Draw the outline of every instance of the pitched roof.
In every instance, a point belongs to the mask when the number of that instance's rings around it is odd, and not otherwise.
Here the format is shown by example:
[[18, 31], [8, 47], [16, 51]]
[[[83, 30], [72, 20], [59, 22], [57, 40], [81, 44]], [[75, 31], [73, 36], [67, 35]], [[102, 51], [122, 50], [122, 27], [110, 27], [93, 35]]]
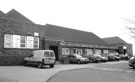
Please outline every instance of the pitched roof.
[[107, 45], [107, 43], [100, 38], [94, 34], [90, 32], [81, 31], [79, 30], [71, 29], [59, 26], [47, 24], [45, 25], [46, 29], [46, 33], [45, 36], [50, 37], [60, 38], [66, 40], [64, 41], [78, 42], [92, 44]]
[[29, 23], [35, 23], [33, 22], [20, 13], [14, 9], [12, 9], [12, 10], [5, 14], [6, 15], [1, 18], [3, 18], [12, 20], [24, 22]]
[[108, 44], [112, 45], [113, 44], [127, 44], [127, 42], [126, 42], [119, 37], [117, 36], [115, 37], [113, 37], [103, 38], [104, 42], [105, 40]]
[[4, 12], [0, 11], [0, 17], [2, 17], [6, 14]]

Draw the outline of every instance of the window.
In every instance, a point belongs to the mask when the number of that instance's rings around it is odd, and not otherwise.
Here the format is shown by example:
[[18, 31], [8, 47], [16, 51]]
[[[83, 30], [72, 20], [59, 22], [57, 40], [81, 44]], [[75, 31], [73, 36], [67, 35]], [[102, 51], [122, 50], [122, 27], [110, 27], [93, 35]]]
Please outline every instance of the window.
[[21, 48], [26, 48], [26, 36], [21, 36], [20, 45]]
[[95, 54], [102, 54], [102, 51], [100, 49], [96, 49], [95, 52]]
[[93, 53], [92, 49], [85, 49], [85, 54], [93, 54]]
[[55, 56], [54, 52], [50, 52], [50, 56], [53, 57]]
[[103, 50], [103, 53], [109, 53], [109, 51], [107, 50]]
[[82, 55], [83, 54], [82, 49], [80, 49], [74, 48], [73, 52], [74, 50], [74, 54], [78, 54]]
[[39, 47], [39, 38], [38, 37], [34, 37], [34, 49], [38, 49]]
[[8, 34], [5, 34], [4, 37], [4, 48], [12, 48], [13, 44], [12, 46], [12, 39], [13, 41], [12, 35]]
[[45, 57], [49, 57], [49, 52], [45, 52], [44, 55]]
[[62, 54], [67, 55], [71, 54], [70, 53], [70, 52], [69, 48], [62, 48]]
[[4, 37], [4, 48], [17, 48], [30, 49], [38, 49], [39, 47], [39, 37], [27, 36], [15, 35], [9, 34], [5, 34]]

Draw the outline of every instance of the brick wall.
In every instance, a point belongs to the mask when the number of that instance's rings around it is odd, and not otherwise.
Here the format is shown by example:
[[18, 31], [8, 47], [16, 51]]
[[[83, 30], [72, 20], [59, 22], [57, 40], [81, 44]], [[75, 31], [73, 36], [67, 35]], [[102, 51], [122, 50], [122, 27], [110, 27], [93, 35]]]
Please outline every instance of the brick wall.
[[14, 34], [28, 36], [28, 35], [33, 36], [34, 34], [34, 32], [38, 32], [39, 34], [40, 43], [39, 47], [41, 47], [38, 49], [42, 49], [42, 41], [45, 34], [45, 27], [41, 25], [27, 23], [21, 22], [10, 20], [4, 19], [0, 19], [0, 65], [15, 65], [22, 64], [23, 62], [24, 57], [25, 57], [34, 49], [20, 49], [8, 48], [4, 48], [4, 34]]

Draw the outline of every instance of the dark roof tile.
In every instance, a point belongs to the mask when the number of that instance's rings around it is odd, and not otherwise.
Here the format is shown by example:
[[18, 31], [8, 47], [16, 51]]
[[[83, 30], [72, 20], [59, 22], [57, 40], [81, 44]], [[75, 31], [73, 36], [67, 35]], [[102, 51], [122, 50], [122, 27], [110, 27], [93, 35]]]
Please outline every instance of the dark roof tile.
[[116, 44], [127, 44], [127, 42], [126, 42], [119, 37], [117, 36], [115, 37], [113, 37], [103, 38], [104, 42], [105, 41], [109, 44], [111, 45]]
[[47, 27], [45, 36], [50, 37], [60, 38], [65, 40], [68, 41], [78, 42], [92, 44], [107, 45], [107, 43], [100, 38], [94, 34], [90, 32], [88, 32], [72, 29], [63, 27], [54, 25], [46, 24], [45, 27]]
[[3, 18], [12, 20], [19, 21], [27, 23], [33, 23], [34, 25], [34, 22], [33, 22], [20, 13], [14, 9], [13, 9], [10, 11], [6, 14], [4, 14], [6, 15], [1, 18]]
[[0, 11], [0, 17], [2, 17], [6, 14], [4, 12]]

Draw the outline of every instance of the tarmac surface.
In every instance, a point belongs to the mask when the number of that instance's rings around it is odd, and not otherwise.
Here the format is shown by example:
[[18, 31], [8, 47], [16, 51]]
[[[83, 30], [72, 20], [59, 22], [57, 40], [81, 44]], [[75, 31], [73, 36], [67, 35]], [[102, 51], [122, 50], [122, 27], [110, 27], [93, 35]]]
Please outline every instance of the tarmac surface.
[[102, 69], [99, 67], [95, 67], [99, 65], [103, 66], [101, 65], [103, 64], [107, 64], [111, 65], [109, 64], [122, 63], [127, 63], [127, 61], [121, 61], [119, 62], [115, 62], [99, 63], [95, 63], [83, 64], [77, 65], [79, 64], [59, 64], [55, 65], [55, 67], [53, 68], [45, 67], [41, 69], [35, 68], [37, 67], [23, 66], [0, 66], [0, 82], [45, 82], [49, 79], [51, 78], [56, 74], [62, 71], [71, 70], [86, 68], [90, 68], [94, 70], [96, 69], [100, 69], [98, 68]]

